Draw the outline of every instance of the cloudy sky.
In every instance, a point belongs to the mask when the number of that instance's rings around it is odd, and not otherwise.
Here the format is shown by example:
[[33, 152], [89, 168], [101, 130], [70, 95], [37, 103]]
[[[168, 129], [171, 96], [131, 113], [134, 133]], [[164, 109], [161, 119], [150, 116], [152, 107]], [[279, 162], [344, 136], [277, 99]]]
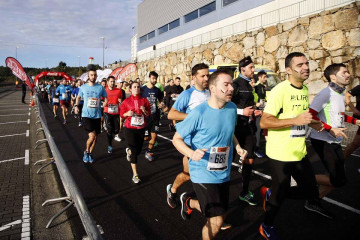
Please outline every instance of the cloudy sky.
[[64, 61], [68, 66], [78, 66], [80, 61], [80, 66], [87, 66], [89, 56], [94, 58], [96, 63], [102, 66], [103, 56], [103, 40], [99, 37], [105, 37], [105, 65], [117, 61], [130, 59], [130, 41], [133, 34], [132, 26], [136, 26], [137, 12], [137, 7], [141, 0], [23, 0], [0, 0], [0, 65], [4, 67], [6, 57], [10, 56], [15, 57], [17, 51], [17, 58], [24, 67], [56, 67], [60, 61]]

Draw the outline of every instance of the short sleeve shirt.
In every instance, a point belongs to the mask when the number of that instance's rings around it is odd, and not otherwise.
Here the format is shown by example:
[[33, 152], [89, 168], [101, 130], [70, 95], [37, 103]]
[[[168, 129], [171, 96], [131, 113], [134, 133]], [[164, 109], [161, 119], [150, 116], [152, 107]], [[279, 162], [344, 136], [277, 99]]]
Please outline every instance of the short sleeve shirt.
[[[222, 183], [230, 180], [230, 172], [232, 160], [233, 142], [233, 138], [236, 120], [236, 105], [231, 102], [226, 104], [224, 108], [220, 109], [216, 109], [209, 107], [208, 102], [204, 102], [189, 113], [185, 120], [175, 125], [179, 135], [184, 139], [187, 137], [191, 137], [191, 149], [208, 149], [202, 159], [198, 161], [189, 160], [189, 168], [191, 181], [195, 183]], [[227, 149], [227, 164], [222, 168], [215, 171], [210, 167], [209, 169], [211, 156], [214, 156], [214, 149], [218, 148]]]
[[[295, 161], [299, 161], [303, 159], [307, 153], [305, 142], [305, 138], [308, 127], [309, 126], [306, 125], [302, 126], [295, 126], [279, 129], [268, 129], [268, 139], [266, 145], [266, 153], [272, 159], [286, 162]], [[287, 80], [285, 80], [272, 89], [269, 95], [266, 107], [265, 107], [264, 112], [274, 116], [279, 119], [289, 119], [294, 118], [306, 111], [308, 111], [309, 107], [308, 89], [305, 85], [300, 89], [294, 86]]]
[[[348, 92], [351, 94], [351, 95], [356, 97], [356, 110], [357, 108], [360, 112], [360, 85], [359, 85], [355, 87]], [[353, 117], [355, 117], [359, 119], [360, 119], [360, 116], [353, 115], [355, 116]]]
[[147, 98], [147, 99], [149, 102], [150, 103], [151, 115], [157, 114], [158, 112], [159, 111], [157, 106], [158, 102], [163, 100], [164, 96], [163, 92], [158, 88], [154, 86], [153, 88], [148, 88], [146, 85], [141, 88], [142, 92], [142, 97]]
[[103, 97], [103, 98], [107, 97], [107, 94], [104, 88], [104, 87], [99, 84], [96, 83], [92, 86], [88, 85], [90, 84], [85, 84], [81, 86], [79, 92], [79, 96], [83, 98], [84, 99], [84, 103], [82, 111], [82, 117], [90, 118], [92, 119], [101, 118], [101, 103], [100, 98]]

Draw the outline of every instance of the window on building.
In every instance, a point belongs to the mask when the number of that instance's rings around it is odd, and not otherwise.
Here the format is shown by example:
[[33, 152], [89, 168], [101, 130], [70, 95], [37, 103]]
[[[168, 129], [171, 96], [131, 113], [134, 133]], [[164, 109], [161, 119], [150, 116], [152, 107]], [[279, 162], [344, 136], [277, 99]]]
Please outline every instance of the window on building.
[[235, 2], [239, 0], [222, 0], [223, 6], [223, 7]]
[[205, 6], [200, 8], [199, 11], [200, 17], [209, 13], [216, 10], [216, 3], [215, 1]]
[[155, 31], [150, 32], [147, 36], [148, 36], [148, 39], [150, 39], [154, 37], [155, 37]]
[[167, 24], [163, 26], [158, 29], [158, 33], [160, 34], [164, 33], [168, 31], [168, 24]]
[[185, 23], [189, 22], [198, 18], [198, 9], [184, 16]]
[[147, 35], [143, 35], [145, 36], [140, 37], [140, 43], [142, 43], [146, 41], [147, 39]]
[[180, 19], [177, 19], [173, 21], [174, 22], [169, 23], [169, 30], [171, 30], [175, 28], [180, 26]]

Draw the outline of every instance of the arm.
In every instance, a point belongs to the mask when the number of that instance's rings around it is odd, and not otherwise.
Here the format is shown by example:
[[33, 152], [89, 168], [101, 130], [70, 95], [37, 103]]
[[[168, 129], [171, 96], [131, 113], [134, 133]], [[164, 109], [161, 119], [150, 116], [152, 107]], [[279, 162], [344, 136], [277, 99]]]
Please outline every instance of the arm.
[[180, 121], [184, 120], [187, 116], [188, 114], [180, 112], [173, 108], [171, 108], [170, 112], [168, 114], [168, 119], [171, 120], [176, 120]]
[[241, 147], [239, 143], [238, 142], [237, 138], [236, 138], [234, 134], [233, 138], [233, 142], [235, 149], [241, 158], [241, 159], [245, 160], [246, 158], [248, 153], [247, 152], [247, 151], [242, 148]]
[[293, 126], [298, 126], [310, 124], [312, 120], [312, 116], [309, 112], [305, 112], [301, 114], [294, 118], [286, 119], [279, 119], [272, 115], [264, 112], [261, 118], [260, 123], [260, 127], [263, 129], [278, 129], [287, 128]]
[[360, 115], [360, 111], [355, 107], [351, 101], [351, 98], [352, 96], [348, 91], [345, 95], [345, 103], [348, 105], [355, 115]]
[[205, 152], [208, 149], [196, 149], [195, 151], [188, 147], [183, 140], [180, 135], [176, 132], [173, 138], [173, 144], [178, 151], [189, 158], [190, 158], [195, 161], [199, 161], [204, 156]]

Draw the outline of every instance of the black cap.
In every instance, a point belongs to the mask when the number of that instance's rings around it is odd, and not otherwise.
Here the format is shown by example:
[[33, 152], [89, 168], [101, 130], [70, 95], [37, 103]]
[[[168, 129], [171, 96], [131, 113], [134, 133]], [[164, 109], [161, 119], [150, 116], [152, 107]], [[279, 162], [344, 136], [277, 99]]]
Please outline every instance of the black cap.
[[87, 67], [87, 71], [96, 71], [96, 68], [94, 64], [88, 64]]
[[253, 62], [250, 56], [248, 56], [246, 57], [241, 60], [240, 60], [239, 64], [239, 68], [244, 67], [245, 67], [250, 64], [253, 63]]

